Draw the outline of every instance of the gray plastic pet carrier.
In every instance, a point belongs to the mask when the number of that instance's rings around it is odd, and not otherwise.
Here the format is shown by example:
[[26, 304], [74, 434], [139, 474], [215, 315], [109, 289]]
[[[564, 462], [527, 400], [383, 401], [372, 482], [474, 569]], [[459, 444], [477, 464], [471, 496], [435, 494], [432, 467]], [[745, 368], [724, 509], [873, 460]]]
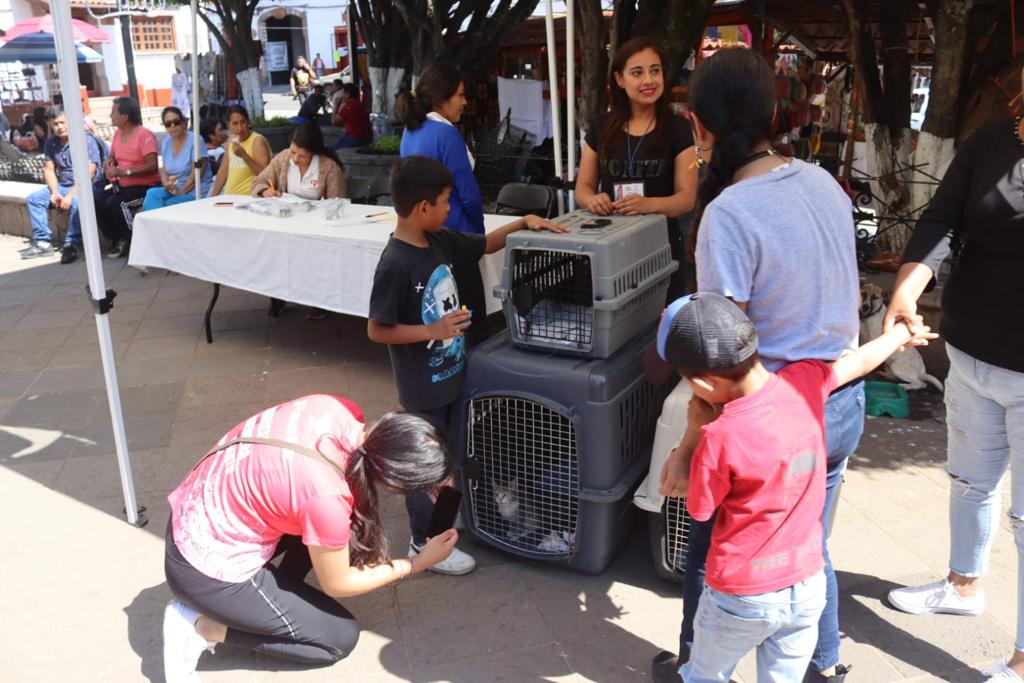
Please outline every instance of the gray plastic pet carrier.
[[546, 354], [525, 353], [514, 348], [503, 334], [492, 338], [471, 353], [455, 430], [456, 443], [465, 457], [462, 478], [467, 526], [476, 539], [521, 556], [558, 562], [588, 573], [598, 573], [606, 567], [635, 519], [631, 493], [647, 472], [655, 426], [663, 401], [673, 385], [653, 386], [644, 376], [642, 355], [654, 341], [653, 326], [608, 359], [585, 359]]
[[571, 232], [562, 234], [543, 231], [521, 231], [508, 236], [501, 285], [494, 289], [495, 296], [501, 299], [511, 340], [516, 346], [595, 358], [607, 358], [658, 318], [663, 308], [670, 277], [679, 266], [671, 257], [665, 217], [660, 215], [598, 217], [587, 211], [575, 211], [554, 220], [572, 228]]

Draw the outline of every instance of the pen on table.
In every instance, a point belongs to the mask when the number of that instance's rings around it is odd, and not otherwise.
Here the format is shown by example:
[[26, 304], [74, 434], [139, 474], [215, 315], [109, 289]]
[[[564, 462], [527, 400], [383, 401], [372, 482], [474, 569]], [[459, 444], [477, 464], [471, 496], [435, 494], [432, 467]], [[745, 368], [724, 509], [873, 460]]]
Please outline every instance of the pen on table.
[[390, 212], [386, 211], [380, 211], [382, 212], [378, 212], [369, 214], [363, 217], [368, 218], [377, 217], [386, 215]]

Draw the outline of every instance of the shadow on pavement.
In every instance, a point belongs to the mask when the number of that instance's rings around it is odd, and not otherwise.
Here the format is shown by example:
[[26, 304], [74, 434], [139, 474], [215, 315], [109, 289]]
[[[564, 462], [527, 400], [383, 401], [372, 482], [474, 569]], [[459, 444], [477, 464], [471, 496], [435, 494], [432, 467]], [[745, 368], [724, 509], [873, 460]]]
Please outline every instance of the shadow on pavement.
[[[913, 616], [900, 612], [889, 605], [886, 597], [891, 589], [903, 587], [893, 582], [871, 576], [836, 570], [840, 593], [840, 622], [842, 630], [849, 639], [875, 647], [893, 661], [894, 666], [906, 675], [908, 667], [918, 671], [917, 675], [930, 674], [941, 680], [962, 683], [979, 683], [987, 678], [971, 667], [974, 662], [966, 660], [972, 655], [976, 658], [979, 643], [964, 642], [965, 631], [962, 627], [973, 618], [944, 615]], [[904, 623], [932, 628], [933, 637], [926, 640], [912, 635], [899, 625]], [[996, 645], [1009, 647], [1010, 641]]]

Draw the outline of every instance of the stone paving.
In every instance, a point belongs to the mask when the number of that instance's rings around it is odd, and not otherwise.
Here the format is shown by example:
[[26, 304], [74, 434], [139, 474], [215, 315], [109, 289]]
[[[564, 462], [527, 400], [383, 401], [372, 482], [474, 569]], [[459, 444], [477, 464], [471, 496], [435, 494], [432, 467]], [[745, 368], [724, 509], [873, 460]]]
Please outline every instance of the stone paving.
[[[169, 593], [162, 577], [162, 535], [169, 515], [165, 497], [209, 444], [236, 422], [268, 404], [316, 391], [340, 392], [362, 404], [370, 419], [398, 406], [385, 350], [366, 340], [364, 320], [336, 315], [308, 322], [301, 306], [270, 319], [266, 298], [225, 288], [214, 316], [215, 343], [207, 345], [200, 328], [211, 285], [157, 270], [144, 277], [121, 261], [103, 261], [108, 285], [119, 292], [110, 318], [138, 498], [148, 509], [149, 525], [140, 529], [125, 524], [93, 314], [84, 296], [85, 263], [62, 266], [53, 260], [20, 261], [21, 240], [0, 236], [0, 533], [5, 551], [0, 558], [0, 665], [6, 681], [162, 681], [160, 621]], [[329, 669], [305, 670], [223, 646], [200, 661], [203, 681], [353, 680], [478, 681], [648, 681], [650, 656], [676, 643], [681, 604], [679, 587], [654, 577], [645, 530], [641, 525], [606, 573], [590, 577], [461, 542], [479, 558], [479, 571], [461, 578], [425, 575], [347, 602], [365, 630], [353, 656]], [[884, 595], [892, 586], [936, 577], [945, 571], [947, 547], [943, 409], [939, 393], [929, 390], [913, 396], [913, 414], [908, 420], [871, 419], [844, 486], [831, 549], [842, 588], [843, 661], [855, 665], [850, 683], [907, 680], [981, 681], [975, 669], [1010, 651], [1016, 611], [1016, 554], [1004, 519], [993, 552], [987, 614], [976, 618], [906, 616], [884, 606]], [[385, 514], [393, 546], [400, 552], [408, 540], [403, 505], [389, 496]], [[735, 680], [754, 681], [750, 657], [738, 669]]]

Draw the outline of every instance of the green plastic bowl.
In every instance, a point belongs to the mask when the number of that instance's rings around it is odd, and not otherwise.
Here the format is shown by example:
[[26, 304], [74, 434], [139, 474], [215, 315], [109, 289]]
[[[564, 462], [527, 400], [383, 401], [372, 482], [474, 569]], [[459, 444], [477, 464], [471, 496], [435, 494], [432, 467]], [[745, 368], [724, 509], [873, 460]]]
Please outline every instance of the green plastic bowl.
[[866, 381], [865, 385], [866, 401], [866, 414], [872, 416], [879, 416], [886, 414], [894, 418], [901, 419], [909, 416], [909, 401], [907, 391], [901, 386], [895, 383], [878, 381]]

